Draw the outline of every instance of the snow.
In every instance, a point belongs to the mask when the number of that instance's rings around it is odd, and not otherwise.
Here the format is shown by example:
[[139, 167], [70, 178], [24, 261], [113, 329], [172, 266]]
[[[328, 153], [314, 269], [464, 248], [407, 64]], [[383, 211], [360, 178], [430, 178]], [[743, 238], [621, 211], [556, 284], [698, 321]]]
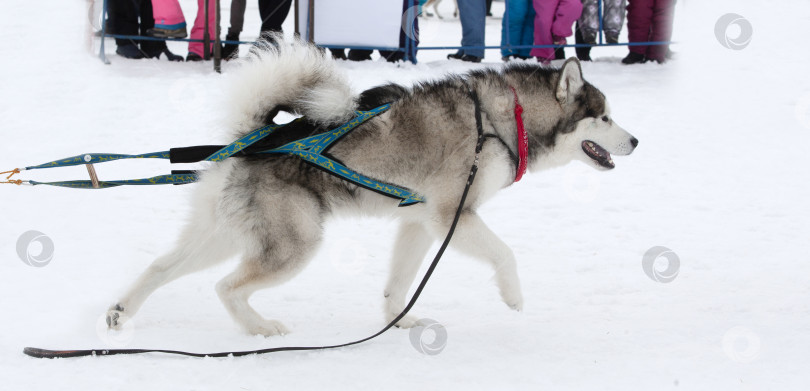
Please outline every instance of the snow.
[[[39, 360], [21, 354], [25, 345], [55, 349], [119, 347], [175, 349], [204, 352], [340, 343], [370, 335], [382, 326], [382, 292], [396, 223], [381, 218], [332, 221], [320, 253], [300, 276], [281, 287], [258, 292], [251, 302], [262, 314], [282, 320], [293, 332], [285, 337], [264, 338], [242, 334], [218, 301], [212, 285], [235, 265], [231, 263], [181, 279], [155, 292], [135, 318], [131, 331], [109, 334], [97, 325], [105, 310], [155, 257], [169, 249], [188, 212], [188, 199], [195, 186], [133, 187], [96, 191], [0, 185], [0, 312], [5, 316], [0, 334], [0, 381], [6, 390], [101, 389], [441, 389], [456, 386], [466, 389], [589, 389], [626, 390], [807, 389], [810, 322], [808, 168], [804, 154], [810, 141], [810, 78], [804, 28], [810, 20], [810, 3], [793, 0], [778, 3], [726, 0], [707, 2], [680, 1], [676, 11], [675, 62], [622, 67], [623, 48], [594, 48], [595, 62], [584, 64], [584, 76], [609, 96], [615, 120], [641, 140], [634, 155], [616, 158], [617, 169], [603, 174], [578, 164], [530, 176], [506, 190], [480, 210], [484, 219], [516, 252], [525, 298], [525, 312], [515, 313], [501, 303], [489, 267], [449, 250], [412, 313], [439, 321], [448, 331], [447, 347], [438, 355], [422, 355], [411, 346], [408, 331], [396, 329], [360, 346], [320, 352], [290, 352], [240, 358], [200, 359], [155, 355]], [[8, 0], [0, 17], [0, 30], [8, 56], [2, 63], [0, 170], [88, 152], [139, 153], [223, 141], [222, 98], [232, 64], [225, 64], [223, 76], [212, 72], [211, 65], [125, 60], [114, 55], [114, 44], [108, 40], [110, 66], [87, 53], [85, 1], [50, 2], [47, 7], [20, 0]], [[447, 51], [422, 51], [419, 64], [340, 63], [357, 91], [389, 81], [405, 84], [488, 66], [501, 67], [498, 51], [488, 51], [484, 65], [444, 61]], [[753, 41], [743, 50], [724, 49], [714, 35], [716, 20], [731, 12], [744, 16], [753, 25]], [[38, 269], [18, 260], [15, 241], [29, 229], [44, 232], [55, 244], [54, 259]], [[642, 270], [642, 255], [652, 246], [670, 247], [680, 258], [680, 272], [671, 283], [654, 282]], [[159, 160], [97, 165], [100, 178], [141, 178], [177, 169]], [[457, 44], [460, 29], [457, 19], [422, 20], [425, 45]], [[85, 179], [85, 169], [77, 167], [23, 173], [29, 179]], [[499, 43], [500, 18], [487, 21], [487, 44]], [[245, 31], [258, 31], [257, 5], [249, 3]], [[182, 0], [187, 19], [194, 19], [195, 1]], [[185, 54], [184, 44], [170, 43], [176, 53]], [[495, 2], [496, 16], [504, 4]]]

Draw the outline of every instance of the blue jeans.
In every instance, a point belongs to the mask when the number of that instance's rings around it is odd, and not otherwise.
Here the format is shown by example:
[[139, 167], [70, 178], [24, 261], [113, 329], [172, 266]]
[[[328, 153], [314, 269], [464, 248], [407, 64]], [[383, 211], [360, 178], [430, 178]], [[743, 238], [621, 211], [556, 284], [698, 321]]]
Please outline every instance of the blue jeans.
[[[485, 43], [486, 0], [458, 0], [459, 16], [462, 27], [462, 35], [461, 46], [472, 46], [483, 47]], [[475, 49], [460, 49], [457, 53], [482, 58], [484, 57], [484, 48], [477, 48]]]
[[[535, 13], [531, 0], [506, 0], [506, 12], [503, 17], [501, 46], [514, 45], [532, 45], [534, 38], [533, 34]], [[519, 49], [508, 49], [504, 48], [500, 51], [503, 57], [511, 55], [515, 55], [526, 58], [530, 57], [531, 48]]]

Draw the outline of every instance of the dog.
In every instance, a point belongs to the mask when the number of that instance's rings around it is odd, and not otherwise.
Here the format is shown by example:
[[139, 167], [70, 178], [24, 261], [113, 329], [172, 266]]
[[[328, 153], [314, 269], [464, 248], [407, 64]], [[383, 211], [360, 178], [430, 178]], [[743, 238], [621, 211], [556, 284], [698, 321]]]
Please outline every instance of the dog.
[[[429, 17], [434, 16], [426, 10], [428, 7], [432, 6], [434, 11], [436, 15], [439, 19], [444, 19], [439, 12], [438, 7], [442, 0], [429, 0], [421, 7], [423, 7], [425, 15]], [[453, 15], [454, 17], [458, 17], [458, 4], [457, 0], [454, 0], [455, 8]]]
[[[401, 208], [398, 200], [365, 189], [317, 168], [295, 156], [232, 157], [211, 165], [202, 175], [194, 194], [191, 217], [173, 250], [155, 260], [107, 312], [107, 324], [116, 329], [135, 314], [152, 292], [170, 281], [241, 254], [241, 261], [235, 270], [216, 284], [217, 294], [233, 319], [248, 333], [268, 336], [286, 334], [289, 330], [277, 320], [265, 319], [247, 301], [255, 291], [281, 284], [297, 275], [314, 255], [323, 237], [323, 223], [332, 216], [353, 214], [396, 217], [401, 221], [393, 252], [390, 273], [384, 292], [384, 318], [390, 323], [405, 307], [406, 295], [431, 244], [448, 232], [474, 160], [478, 136], [472, 90], [479, 96], [482, 127], [486, 137], [479, 155], [478, 171], [450, 245], [465, 254], [491, 263], [501, 298], [510, 309], [521, 311], [523, 301], [514, 253], [486, 225], [475, 210], [496, 193], [514, 182], [520, 162], [515, 101], [524, 108], [520, 116], [526, 131], [528, 171], [535, 172], [578, 160], [598, 170], [614, 169], [613, 155], [629, 155], [639, 142], [612, 119], [605, 95], [583, 79], [580, 63], [572, 57], [559, 70], [522, 62], [453, 76], [407, 88], [396, 84], [379, 85], [356, 96], [328, 53], [305, 42], [281, 42], [255, 48], [237, 71], [231, 73], [234, 92], [229, 100], [234, 139], [271, 122], [280, 109], [302, 115], [315, 127], [295, 140], [338, 126], [354, 117], [356, 110], [366, 110], [391, 102], [390, 109], [358, 126], [331, 147], [329, 154], [360, 174], [416, 191], [425, 201]], [[418, 318], [409, 314], [397, 323], [400, 328], [412, 327]]]

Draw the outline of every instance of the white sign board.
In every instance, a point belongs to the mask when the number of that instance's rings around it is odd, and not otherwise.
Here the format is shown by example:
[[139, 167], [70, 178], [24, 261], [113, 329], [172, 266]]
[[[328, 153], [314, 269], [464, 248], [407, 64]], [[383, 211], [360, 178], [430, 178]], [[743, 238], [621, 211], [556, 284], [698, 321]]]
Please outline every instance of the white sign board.
[[[398, 48], [402, 21], [403, 0], [314, 0], [314, 43], [321, 45], [375, 47]], [[309, 0], [298, 0], [299, 6], [299, 32], [302, 38], [308, 39], [308, 28], [309, 14], [308, 10]]]

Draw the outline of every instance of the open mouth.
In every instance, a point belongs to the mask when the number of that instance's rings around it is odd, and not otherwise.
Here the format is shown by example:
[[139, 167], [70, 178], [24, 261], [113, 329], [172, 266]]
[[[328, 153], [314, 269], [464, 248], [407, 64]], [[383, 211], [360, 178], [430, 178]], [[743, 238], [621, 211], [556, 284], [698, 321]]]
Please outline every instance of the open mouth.
[[610, 169], [614, 168], [615, 166], [610, 154], [603, 148], [594, 142], [589, 140], [582, 141], [582, 149], [587, 155], [601, 166]]

